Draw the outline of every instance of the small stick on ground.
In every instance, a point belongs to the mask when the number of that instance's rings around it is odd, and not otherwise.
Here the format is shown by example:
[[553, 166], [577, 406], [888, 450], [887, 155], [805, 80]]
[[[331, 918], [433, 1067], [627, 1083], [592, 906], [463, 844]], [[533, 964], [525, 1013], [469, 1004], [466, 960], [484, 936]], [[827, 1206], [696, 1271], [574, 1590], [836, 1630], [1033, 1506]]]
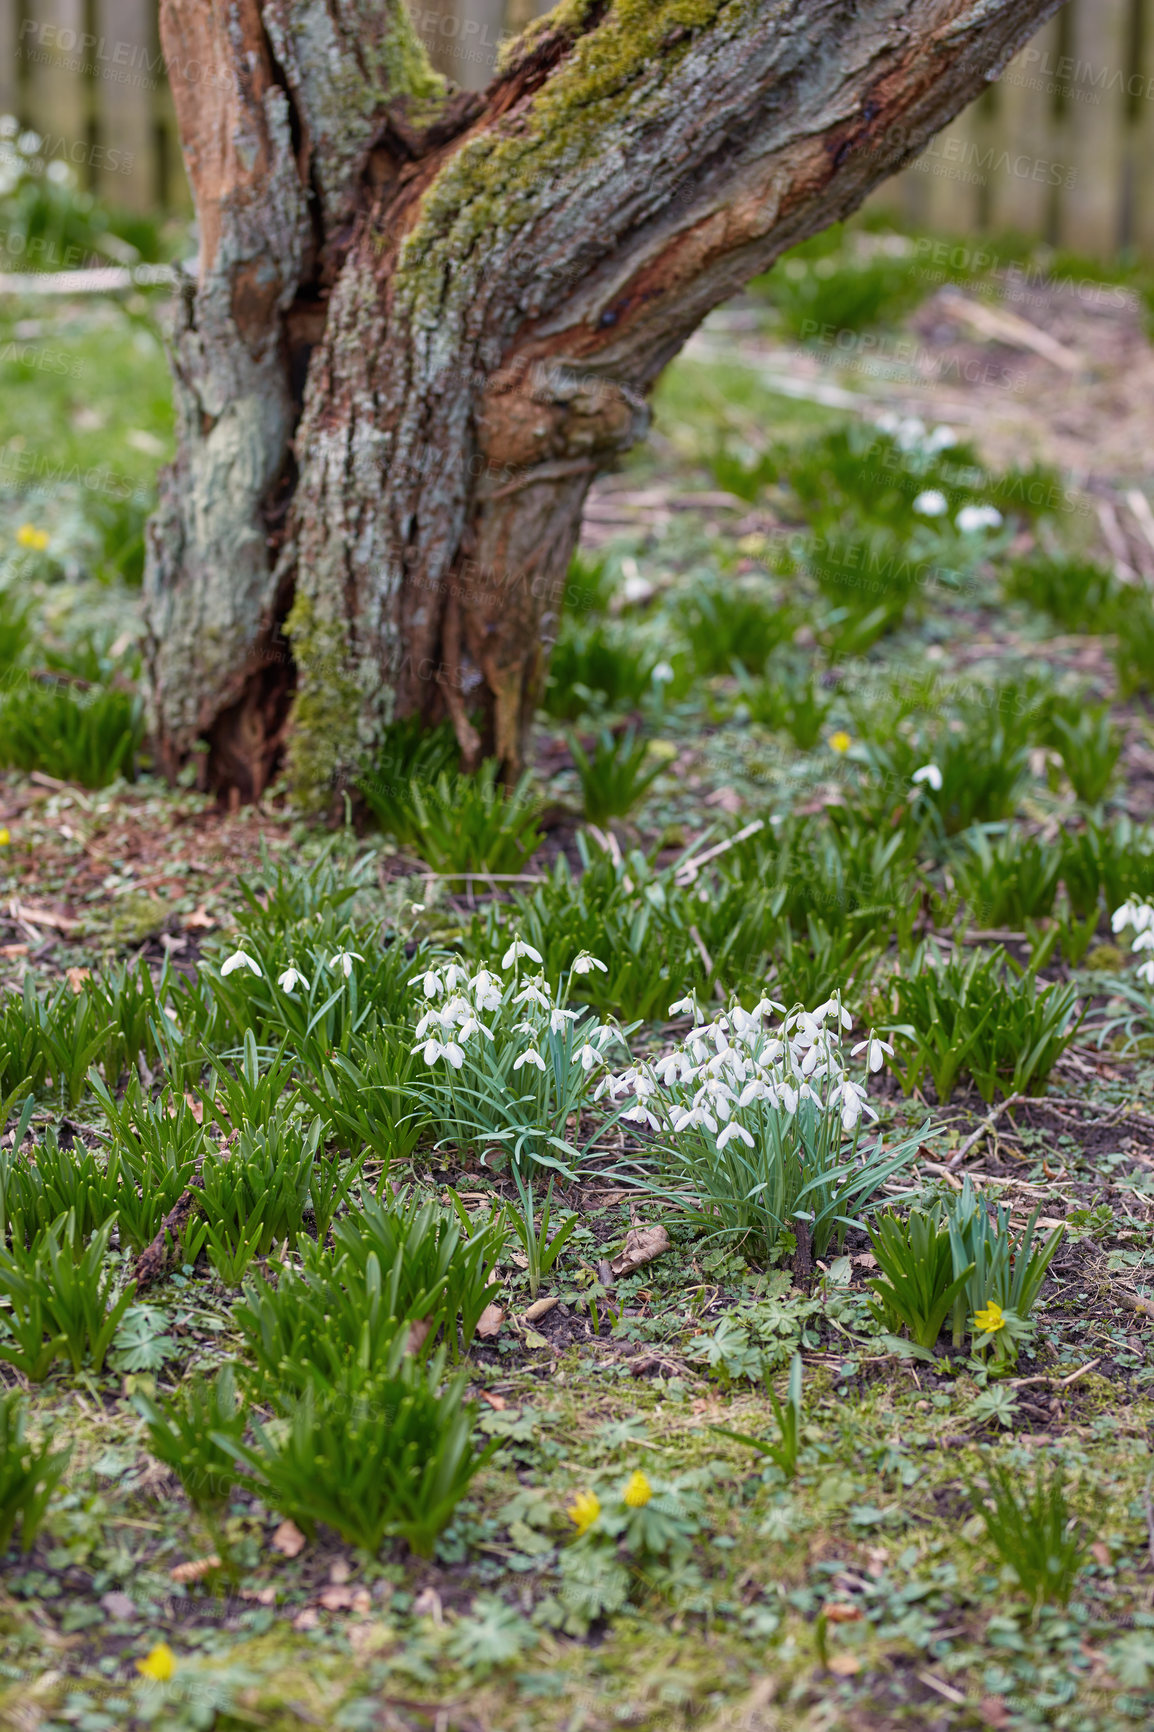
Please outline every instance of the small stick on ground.
[[996, 1106], [987, 1116], [973, 1133], [968, 1137], [945, 1165], [951, 1171], [957, 1168], [971, 1149], [986, 1135], [994, 1130], [1001, 1116], [1025, 1098], [1020, 1094], [1014, 1094]]

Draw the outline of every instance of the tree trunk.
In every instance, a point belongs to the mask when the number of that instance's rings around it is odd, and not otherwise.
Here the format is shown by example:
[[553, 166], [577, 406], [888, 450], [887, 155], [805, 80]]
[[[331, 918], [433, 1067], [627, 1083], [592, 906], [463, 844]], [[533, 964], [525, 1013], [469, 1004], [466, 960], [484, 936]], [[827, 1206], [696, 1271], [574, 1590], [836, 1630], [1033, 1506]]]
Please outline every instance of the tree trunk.
[[299, 797], [321, 808], [395, 715], [451, 716], [467, 766], [495, 754], [509, 775], [521, 765], [589, 484], [645, 431], [650, 387], [705, 315], [798, 241], [850, 213], [880, 180], [912, 157], [1005, 63], [1058, 0], [566, 0], [518, 40], [484, 94], [453, 94], [433, 71], [400, 0], [161, 0], [165, 57], [216, 73], [173, 88], [201, 229], [200, 281], [180, 295], [172, 348], [179, 442], [150, 531], [146, 585], [156, 737], [170, 772], [200, 749], [203, 784], [254, 799], [284, 757]]

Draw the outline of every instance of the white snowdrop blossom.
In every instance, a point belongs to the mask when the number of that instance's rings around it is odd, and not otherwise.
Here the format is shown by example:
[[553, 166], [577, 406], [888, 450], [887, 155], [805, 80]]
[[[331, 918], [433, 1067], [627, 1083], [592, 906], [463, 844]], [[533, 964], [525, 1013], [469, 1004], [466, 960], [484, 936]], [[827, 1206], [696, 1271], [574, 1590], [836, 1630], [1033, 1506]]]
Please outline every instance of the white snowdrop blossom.
[[528, 982], [512, 1001], [516, 1005], [531, 1002], [544, 1009], [549, 1009], [551, 1001], [547, 993], [545, 993], [537, 983]]
[[290, 962], [289, 966], [277, 977], [277, 983], [286, 993], [293, 994], [298, 983], [302, 985], [307, 992], [310, 988], [310, 983], [303, 973], [296, 967], [295, 963]]
[[498, 1010], [502, 1001], [502, 988], [499, 978], [483, 967], [473, 979], [472, 985], [475, 1002], [479, 1008], [488, 1012]]
[[1112, 931], [1117, 934], [1130, 926], [1138, 934], [1154, 926], [1154, 908], [1148, 904], [1138, 903], [1131, 898], [1115, 911], [1112, 917]]
[[915, 770], [912, 777], [912, 782], [916, 787], [926, 783], [934, 792], [940, 792], [943, 785], [943, 777], [940, 768], [934, 763], [930, 762]]
[[360, 953], [354, 953], [346, 950], [342, 950], [335, 953], [330, 960], [331, 966], [340, 968], [346, 980], [350, 977], [352, 970], [352, 964], [354, 960], [365, 960]]
[[571, 973], [582, 976], [596, 969], [603, 973], [608, 973], [607, 965], [586, 951], [582, 951], [574, 960], [571, 966]]
[[506, 969], [513, 965], [520, 957], [526, 956], [534, 963], [540, 965], [543, 959], [540, 953], [532, 946], [518, 936], [506, 951], [501, 961], [501, 969]]
[[464, 1054], [460, 1046], [452, 1040], [443, 1043], [432, 1038], [424, 1044], [423, 1057], [426, 1064], [432, 1066], [443, 1057], [456, 1070], [460, 1070], [464, 1062]]
[[426, 999], [431, 999], [440, 995], [444, 989], [444, 983], [439, 972], [430, 968], [423, 977], [422, 989]]
[[527, 1047], [515, 1060], [513, 1066], [514, 1071], [520, 1070], [526, 1063], [534, 1065], [539, 1071], [545, 1072], [546, 1067], [545, 1062], [538, 1051], [532, 1047]]
[[[1130, 946], [1134, 954], [1154, 949], [1154, 906], [1131, 898], [1114, 911], [1111, 920], [1113, 933], [1119, 934], [1128, 929], [1135, 933]], [[1148, 958], [1136, 968], [1136, 977], [1148, 986], [1154, 986], [1154, 958]]]
[[956, 527], [964, 534], [976, 533], [987, 528], [999, 528], [1003, 522], [1002, 514], [994, 506], [986, 504], [972, 505], [961, 507], [955, 518]]
[[755, 1140], [749, 1132], [735, 1120], [731, 1120], [719, 1134], [716, 1145], [718, 1152], [722, 1151], [731, 1140], [739, 1139], [752, 1149], [755, 1145]]
[[674, 669], [668, 661], [660, 661], [654, 666], [651, 676], [652, 682], [660, 686], [666, 685], [672, 682], [675, 677]]
[[[788, 1127], [803, 1111], [829, 1127], [836, 1148], [844, 1135], [854, 1135], [863, 1120], [876, 1118], [863, 1083], [849, 1076], [849, 1059], [864, 1057], [866, 1076], [879, 1072], [894, 1048], [872, 1032], [847, 1055], [842, 1040], [853, 1019], [837, 993], [811, 1011], [799, 1005], [787, 1013], [781, 1004], [764, 997], [752, 1011], [738, 1005], [695, 1027], [673, 1048], [618, 1075], [608, 1073], [598, 1085], [595, 1098], [627, 1099], [622, 1117], [638, 1123], [656, 1119], [662, 1132], [676, 1140], [711, 1138], [717, 1153], [734, 1144], [753, 1150], [782, 1136], [803, 1134]], [[670, 1009], [698, 1009], [691, 994]], [[774, 1027], [768, 1019], [775, 1016], [782, 1020]]]
[[225, 960], [221, 966], [221, 975], [226, 977], [241, 967], [249, 969], [254, 975], [264, 978], [259, 963], [244, 950], [238, 949]]
[[944, 493], [938, 489], [922, 490], [915, 498], [912, 507], [914, 512], [927, 517], [935, 518], [943, 516], [948, 512], [948, 502]]
[[872, 1035], [868, 1040], [856, 1044], [851, 1050], [851, 1056], [857, 1057], [864, 1051], [867, 1055], [867, 1069], [873, 1074], [883, 1069], [886, 1055], [892, 1056], [894, 1050], [891, 1044], [885, 1042]]
[[568, 1022], [578, 1020], [581, 1012], [565, 1009], [553, 1009], [550, 1014], [550, 1032], [554, 1034], [564, 1033]]
[[952, 448], [958, 444], [958, 436], [955, 430], [947, 424], [939, 424], [930, 431], [924, 443], [924, 449], [931, 454], [936, 454], [943, 450]]

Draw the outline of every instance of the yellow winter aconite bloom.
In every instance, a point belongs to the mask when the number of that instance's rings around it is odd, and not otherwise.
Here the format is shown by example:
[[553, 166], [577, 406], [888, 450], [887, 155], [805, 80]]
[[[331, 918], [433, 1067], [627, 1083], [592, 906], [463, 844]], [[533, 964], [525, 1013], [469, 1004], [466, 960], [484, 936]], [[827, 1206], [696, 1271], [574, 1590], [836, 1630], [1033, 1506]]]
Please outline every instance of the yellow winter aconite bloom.
[[1001, 1307], [995, 1302], [991, 1301], [986, 1308], [975, 1312], [973, 1320], [977, 1329], [983, 1333], [991, 1335], [1005, 1327], [1005, 1320]]
[[144, 1677], [156, 1682], [169, 1682], [176, 1672], [176, 1658], [170, 1647], [162, 1642], [153, 1647], [145, 1658], [136, 1662], [136, 1669]]
[[40, 552], [46, 550], [49, 544], [49, 537], [48, 532], [37, 528], [28, 522], [20, 526], [16, 533], [17, 543], [24, 548]]
[[839, 753], [846, 753], [852, 745], [852, 737], [843, 730], [837, 730], [830, 737], [828, 743], [833, 750]]
[[7, 827], [0, 827], [0, 846], [4, 846], [9, 845], [11, 840], [9, 831]]
[[588, 1491], [579, 1492], [567, 1512], [570, 1520], [574, 1523], [579, 1537], [588, 1531], [598, 1518], [601, 1512], [601, 1504], [595, 1493]]
[[623, 1496], [623, 1500], [629, 1508], [640, 1508], [649, 1502], [652, 1496], [652, 1487], [645, 1473], [637, 1469], [632, 1474], [626, 1486]]

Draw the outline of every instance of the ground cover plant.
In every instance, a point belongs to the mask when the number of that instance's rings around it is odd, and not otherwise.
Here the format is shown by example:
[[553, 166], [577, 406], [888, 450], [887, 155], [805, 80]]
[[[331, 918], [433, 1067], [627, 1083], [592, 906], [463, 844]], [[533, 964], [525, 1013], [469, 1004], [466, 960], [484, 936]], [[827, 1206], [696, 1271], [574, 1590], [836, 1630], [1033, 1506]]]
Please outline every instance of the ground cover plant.
[[[285, 1726], [718, 1731], [734, 1726], [1128, 1728], [1154, 1717], [1154, 1570], [1150, 1558], [1154, 887], [1142, 610], [1091, 510], [1066, 510], [1068, 449], [1003, 430], [1001, 397], [961, 384], [972, 416], [949, 427], [938, 391], [838, 375], [860, 410], [780, 395], [764, 382], [765, 345], [806, 346], [810, 318], [870, 329], [938, 330], [949, 310], [915, 274], [919, 242], [871, 223], [808, 246], [741, 303], [722, 359], [679, 361], [657, 394], [657, 444], [598, 488], [520, 787], [461, 778], [451, 729], [402, 723], [333, 790], [332, 825], [302, 819], [279, 788], [240, 812], [154, 778], [137, 717], [136, 630], [130, 512], [117, 525], [90, 500], [0, 490], [0, 704], [59, 702], [129, 720], [132, 753], [94, 726], [67, 761], [47, 730], [4, 773], [0, 969], [0, 1429], [0, 1713], [41, 1728]], [[75, 325], [78, 362], [139, 352], [137, 419], [109, 396], [117, 473], [152, 488], [129, 427], [166, 439], [149, 348], [113, 303]], [[1078, 458], [1125, 525], [1127, 488], [1086, 445]], [[1099, 318], [1062, 329], [1095, 355]], [[1023, 350], [1041, 399], [1048, 362]], [[83, 435], [57, 410], [69, 451]]]

